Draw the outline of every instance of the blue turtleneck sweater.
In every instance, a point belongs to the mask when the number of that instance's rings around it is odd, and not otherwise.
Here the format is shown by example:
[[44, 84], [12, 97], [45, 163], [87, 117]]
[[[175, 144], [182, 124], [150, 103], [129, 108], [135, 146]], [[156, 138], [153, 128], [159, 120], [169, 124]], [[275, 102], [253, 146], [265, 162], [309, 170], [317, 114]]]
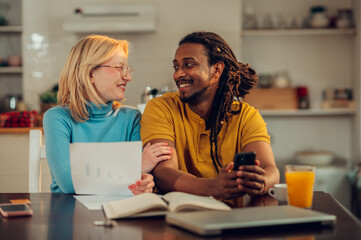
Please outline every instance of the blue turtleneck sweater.
[[116, 111], [112, 110], [112, 101], [98, 109], [93, 103], [88, 109], [89, 115], [89, 120], [82, 122], [76, 122], [73, 118], [70, 110], [60, 106], [53, 107], [46, 112], [43, 119], [43, 124], [45, 139], [47, 160], [52, 175], [51, 192], [60, 193], [74, 193], [74, 189], [71, 175], [69, 151], [69, 144], [77, 142], [110, 142], [133, 141], [140, 141], [140, 124], [141, 114], [137, 109], [129, 107], [122, 107]]

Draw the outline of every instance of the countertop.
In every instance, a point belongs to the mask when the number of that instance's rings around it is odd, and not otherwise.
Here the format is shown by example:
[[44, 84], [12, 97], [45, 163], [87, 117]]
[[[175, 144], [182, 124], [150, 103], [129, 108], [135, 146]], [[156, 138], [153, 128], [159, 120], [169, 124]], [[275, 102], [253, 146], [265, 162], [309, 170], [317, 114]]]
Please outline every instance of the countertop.
[[7, 134], [12, 133], [17, 134], [28, 133], [29, 131], [34, 129], [43, 130], [43, 128], [41, 127], [34, 127], [26, 128], [28, 127], [23, 127], [21, 128], [0, 128], [0, 134]]

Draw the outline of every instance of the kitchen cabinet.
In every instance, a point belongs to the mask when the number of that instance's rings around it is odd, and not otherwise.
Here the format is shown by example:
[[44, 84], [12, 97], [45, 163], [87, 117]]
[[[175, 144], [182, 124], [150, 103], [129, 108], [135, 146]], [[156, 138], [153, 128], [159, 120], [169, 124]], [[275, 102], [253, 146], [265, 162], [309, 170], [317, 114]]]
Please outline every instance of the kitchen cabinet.
[[[34, 129], [42, 129], [40, 128], [0, 128], [0, 162], [1, 166], [0, 171], [0, 192], [28, 192], [29, 174], [28, 175], [29, 167], [29, 130]], [[41, 178], [41, 188], [43, 192], [50, 192], [50, 188], [51, 176], [48, 165], [46, 161], [42, 161], [41, 166], [42, 171]]]
[[[284, 165], [294, 162], [294, 156], [296, 152], [308, 150], [318, 150], [331, 151], [336, 155], [336, 163], [348, 170], [360, 162], [360, 42], [359, 30], [360, 26], [360, 0], [350, 0], [342, 1], [332, 0], [315, 2], [311, 0], [298, 1], [294, 0], [275, 0], [271, 1], [263, 0], [242, 0], [242, 13], [251, 6], [256, 20], [268, 16], [280, 16], [284, 19], [306, 17], [308, 16], [310, 7], [316, 5], [325, 5], [330, 15], [336, 14], [338, 8], [352, 8], [355, 26], [353, 28], [341, 29], [334, 28], [316, 29], [307, 28], [301, 29], [245, 29], [241, 31], [241, 47], [240, 60], [251, 65], [260, 74], [274, 74], [280, 71], [287, 70], [291, 78], [291, 85], [295, 87], [301, 85], [308, 87], [311, 106], [309, 110], [261, 110], [260, 112], [266, 121], [271, 138], [272, 146], [277, 164], [281, 172], [281, 181], [284, 181]], [[331, 109], [325, 110], [321, 109], [322, 97], [322, 91], [327, 88], [345, 88], [352, 89], [356, 105], [356, 109]], [[330, 187], [318, 186], [326, 190]]]

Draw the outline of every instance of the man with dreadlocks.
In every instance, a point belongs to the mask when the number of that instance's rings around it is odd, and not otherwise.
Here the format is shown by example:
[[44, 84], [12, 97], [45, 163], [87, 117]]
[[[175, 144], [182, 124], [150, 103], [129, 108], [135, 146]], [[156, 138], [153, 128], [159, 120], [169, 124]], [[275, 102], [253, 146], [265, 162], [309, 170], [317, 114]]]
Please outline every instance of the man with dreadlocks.
[[[180, 92], [165, 94], [148, 102], [141, 121], [141, 137], [144, 145], [159, 142], [166, 142], [175, 149], [169, 160], [158, 163], [153, 172], [158, 189], [163, 192], [176, 191], [188, 192], [199, 195], [207, 195], [227, 199], [240, 197], [247, 193], [251, 196], [263, 195], [268, 188], [279, 182], [279, 172], [276, 166], [265, 123], [258, 111], [241, 100], [257, 82], [257, 76], [254, 70], [247, 65], [238, 62], [230, 46], [217, 34], [210, 32], [194, 32], [184, 37], [180, 42], [173, 61], [174, 72], [173, 77]], [[237, 170], [232, 170], [234, 153], [253, 151], [257, 153], [256, 166], [242, 166]]]

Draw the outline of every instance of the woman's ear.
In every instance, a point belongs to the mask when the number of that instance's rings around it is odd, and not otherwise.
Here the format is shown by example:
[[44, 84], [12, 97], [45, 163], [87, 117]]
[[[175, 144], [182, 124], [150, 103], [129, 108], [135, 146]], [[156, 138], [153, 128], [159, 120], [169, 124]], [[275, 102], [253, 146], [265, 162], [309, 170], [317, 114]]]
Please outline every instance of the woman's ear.
[[91, 76], [89, 76], [93, 85], [95, 82], [93, 78], [93, 70], [92, 72], [91, 70], [89, 75]]

